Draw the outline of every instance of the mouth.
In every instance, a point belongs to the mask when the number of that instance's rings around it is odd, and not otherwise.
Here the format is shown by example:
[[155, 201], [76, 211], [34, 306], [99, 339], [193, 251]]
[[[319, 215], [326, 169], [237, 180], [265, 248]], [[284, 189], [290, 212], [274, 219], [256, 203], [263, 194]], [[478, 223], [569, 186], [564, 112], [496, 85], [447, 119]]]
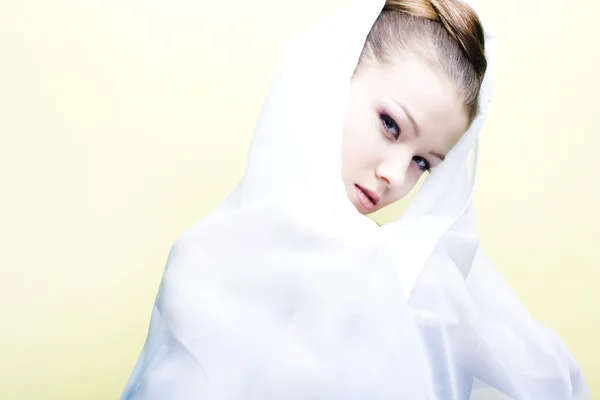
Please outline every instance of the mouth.
[[367, 189], [355, 184], [357, 191], [357, 196], [360, 203], [367, 211], [373, 210], [376, 206], [380, 199], [377, 193]]

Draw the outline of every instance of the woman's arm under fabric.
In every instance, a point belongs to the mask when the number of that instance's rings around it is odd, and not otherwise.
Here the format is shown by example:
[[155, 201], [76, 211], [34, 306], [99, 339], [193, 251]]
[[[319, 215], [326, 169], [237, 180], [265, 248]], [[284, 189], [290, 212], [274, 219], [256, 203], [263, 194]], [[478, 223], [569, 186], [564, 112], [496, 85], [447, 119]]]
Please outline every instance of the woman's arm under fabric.
[[590, 393], [578, 364], [559, 337], [551, 330], [535, 321], [515, 294], [492, 264], [483, 251], [479, 248], [471, 270], [466, 280], [466, 286], [471, 301], [465, 305], [461, 323], [465, 341], [461, 345], [465, 352], [467, 367], [473, 376], [517, 399], [590, 399]]

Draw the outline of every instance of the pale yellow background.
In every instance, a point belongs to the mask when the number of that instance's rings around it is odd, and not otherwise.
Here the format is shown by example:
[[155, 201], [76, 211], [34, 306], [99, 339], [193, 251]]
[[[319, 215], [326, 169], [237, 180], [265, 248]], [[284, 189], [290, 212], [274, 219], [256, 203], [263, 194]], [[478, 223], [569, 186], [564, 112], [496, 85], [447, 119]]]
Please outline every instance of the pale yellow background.
[[[0, 399], [117, 399], [144, 342], [151, 308], [170, 244], [181, 232], [216, 206], [243, 174], [245, 155], [259, 110], [285, 39], [345, 0], [255, 1], [143, 0], [0, 0]], [[594, 0], [482, 0], [484, 11], [496, 29], [499, 60], [493, 105], [483, 140], [481, 169], [476, 200], [483, 246], [536, 318], [558, 332], [581, 364], [594, 393], [600, 394], [600, 312], [596, 310], [600, 301], [600, 187], [598, 154], [600, 150], [599, 94], [600, 88], [599, 2]]]

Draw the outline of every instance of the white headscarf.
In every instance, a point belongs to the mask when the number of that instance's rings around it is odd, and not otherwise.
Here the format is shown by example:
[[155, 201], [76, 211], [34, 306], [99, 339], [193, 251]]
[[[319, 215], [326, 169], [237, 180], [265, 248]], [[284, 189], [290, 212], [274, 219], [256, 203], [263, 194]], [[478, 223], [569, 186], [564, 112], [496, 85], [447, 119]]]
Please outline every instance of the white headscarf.
[[578, 367], [559, 339], [533, 320], [479, 249], [472, 204], [477, 155], [477, 140], [488, 110], [494, 65], [492, 36], [486, 31], [488, 69], [481, 91], [479, 116], [440, 166], [428, 177], [401, 220], [380, 226], [358, 212], [347, 198], [341, 177], [342, 130], [351, 79], [368, 33], [384, 6], [385, 0], [358, 0], [311, 27], [287, 47], [260, 116], [250, 151], [245, 177], [221, 206], [182, 235], [172, 247], [153, 311], [147, 340], [121, 399], [246, 399], [259, 400], [282, 399], [465, 399], [482, 393], [488, 399], [492, 391], [520, 399], [569, 399], [589, 396]]

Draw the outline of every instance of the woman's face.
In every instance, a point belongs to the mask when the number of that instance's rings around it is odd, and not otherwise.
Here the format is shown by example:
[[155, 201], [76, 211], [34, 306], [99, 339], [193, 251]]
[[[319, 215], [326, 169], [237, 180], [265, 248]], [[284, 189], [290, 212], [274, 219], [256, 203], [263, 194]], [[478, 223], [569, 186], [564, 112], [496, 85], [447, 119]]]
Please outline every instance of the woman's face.
[[346, 112], [343, 139], [342, 176], [348, 197], [360, 213], [368, 214], [391, 204], [405, 196], [415, 185], [423, 173], [438, 166], [468, 127], [468, 116], [457, 90], [443, 74], [428, 62], [416, 57], [410, 57], [389, 65], [383, 65], [370, 63], [359, 66], [351, 82], [349, 103]]

